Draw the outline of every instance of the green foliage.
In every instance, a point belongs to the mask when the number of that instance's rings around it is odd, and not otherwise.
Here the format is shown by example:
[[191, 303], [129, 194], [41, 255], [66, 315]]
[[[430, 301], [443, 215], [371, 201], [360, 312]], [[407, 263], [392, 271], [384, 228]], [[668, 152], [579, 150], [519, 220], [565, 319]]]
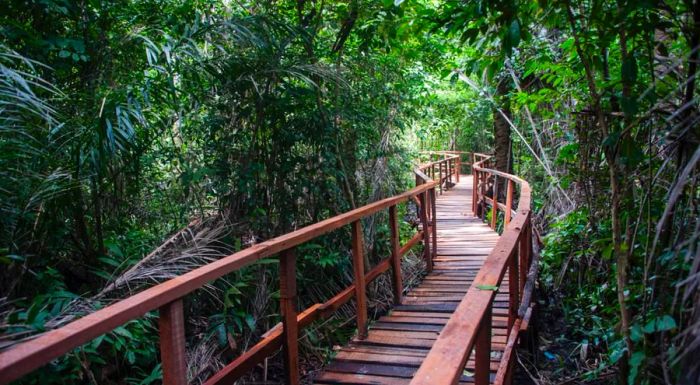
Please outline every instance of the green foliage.
[[[5, 320], [2, 331], [25, 336], [47, 330], [110, 302], [102, 290], [108, 286], [110, 296], [126, 295], [171, 276], [161, 265], [139, 265], [164, 240], [167, 235], [186, 226], [195, 217], [215, 219], [229, 227], [211, 242], [228, 252], [406, 189], [412, 182], [409, 172], [414, 153], [411, 132], [434, 117], [428, 110], [434, 90], [450, 88], [438, 79], [433, 89], [425, 87], [425, 78], [437, 79], [451, 47], [441, 37], [424, 34], [424, 1], [323, 3], [286, 1], [249, 4], [191, 1], [151, 1], [90, 3], [9, 1], [0, 5], [0, 96], [4, 108], [0, 120], [0, 264], [0, 288], [8, 299], [30, 299], [0, 303]], [[188, 298], [187, 307], [197, 317], [189, 327], [194, 335], [215, 341], [226, 354], [261, 334], [275, 320], [277, 265], [267, 259], [217, 282]], [[53, 363], [27, 382], [34, 382], [49, 372], [56, 382], [70, 381], [150, 383], [160, 380], [150, 316], [107, 335]], [[299, 287], [314, 287], [322, 275], [326, 282], [319, 292], [301, 293], [310, 302], [346, 286], [349, 268], [348, 235], [337, 233], [316, 240], [299, 249]], [[386, 217], [367, 229], [368, 244], [373, 244], [372, 262], [388, 254]], [[439, 111], [444, 128], [465, 117]], [[257, 293], [272, 287], [265, 303], [254, 303]], [[205, 246], [199, 263], [216, 258]], [[461, 135], [462, 144], [478, 133]], [[113, 289], [114, 280], [120, 278], [121, 291]], [[198, 266], [188, 262], [178, 272]], [[176, 241], [165, 254], [181, 247]], [[136, 266], [143, 275], [128, 274]], [[403, 223], [402, 236], [412, 232]], [[441, 106], [452, 105], [448, 97]]]
[[[181, 272], [257, 242], [404, 190], [413, 184], [409, 171], [420, 149], [490, 152], [495, 143], [494, 126], [508, 114], [511, 139], [506, 160], [534, 186], [533, 206], [546, 241], [540, 264], [542, 290], [560, 307], [569, 338], [594, 353], [596, 365], [581, 375], [593, 380], [609, 367], [629, 368], [623, 379], [633, 384], [680, 375], [680, 331], [688, 326], [694, 292], [691, 258], [697, 215], [696, 171], [682, 174], [697, 147], [697, 82], [692, 82], [692, 41], [698, 34], [691, 2], [615, 1], [550, 2], [518, 1], [297, 1], [223, 2], [146, 0], [77, 3], [68, 1], [6, 1], [0, 7], [0, 275], [2, 332], [20, 338], [42, 332], [111, 302], [102, 290], [123, 277], [122, 287], [109, 295], [124, 295], [173, 276], [146, 263], [154, 271], [131, 281], [127, 274], [169, 235], [199, 217], [224, 229], [190, 249], [175, 241], [163, 254], [174, 258]], [[271, 257], [232, 274], [187, 298], [188, 334], [213, 343], [228, 358], [278, 321], [277, 260]], [[121, 382], [149, 384], [161, 381], [151, 314], [92, 342], [27, 378], [26, 382]], [[347, 285], [350, 268], [348, 229], [341, 229], [297, 248], [301, 307], [325, 300]], [[370, 265], [388, 255], [389, 230], [385, 212], [363, 221]], [[334, 331], [316, 329], [307, 337], [316, 344], [347, 339], [349, 330], [339, 318]], [[402, 244], [413, 233], [414, 207], [400, 205]], [[194, 370], [203, 379], [218, 363]], [[202, 258], [182, 263], [177, 252]]]

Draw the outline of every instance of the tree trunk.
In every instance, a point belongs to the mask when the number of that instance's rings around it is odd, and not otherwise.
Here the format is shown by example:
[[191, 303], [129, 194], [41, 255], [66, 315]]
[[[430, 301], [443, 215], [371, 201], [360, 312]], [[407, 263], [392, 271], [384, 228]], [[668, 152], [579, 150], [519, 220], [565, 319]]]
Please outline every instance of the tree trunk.
[[[495, 145], [494, 145], [496, 169], [508, 173], [512, 173], [511, 132], [511, 127], [508, 121], [512, 119], [508, 94], [510, 88], [510, 84], [507, 77], [503, 77], [498, 84], [497, 88], [496, 101], [499, 104], [494, 112], [494, 131]], [[499, 178], [499, 187], [498, 185], [499, 196], [505, 194], [505, 178]]]
[[[696, 0], [693, 7], [693, 29], [690, 41], [691, 54], [688, 60], [688, 73], [684, 101], [686, 105], [691, 103], [695, 104], [694, 100], [696, 79], [700, 54], [698, 47], [700, 43], [700, 0]], [[696, 330], [687, 337], [688, 341], [685, 348], [690, 350], [682, 361], [682, 374], [678, 384], [685, 385], [696, 384], [700, 383], [700, 365], [697, 358], [700, 353], [700, 347], [692, 344], [700, 339], [700, 331]], [[678, 139], [679, 144], [678, 153], [677, 175], [680, 175], [698, 145], [700, 138], [700, 125], [689, 129], [685, 135]], [[700, 325], [700, 290], [696, 290], [692, 316], [688, 324], [690, 329], [694, 325]], [[674, 221], [674, 214], [676, 210], [676, 203], [664, 227], [663, 240], [664, 245], [671, 246], [671, 234]], [[693, 108], [686, 108], [684, 115], [685, 127], [693, 122], [698, 109], [694, 105]]]

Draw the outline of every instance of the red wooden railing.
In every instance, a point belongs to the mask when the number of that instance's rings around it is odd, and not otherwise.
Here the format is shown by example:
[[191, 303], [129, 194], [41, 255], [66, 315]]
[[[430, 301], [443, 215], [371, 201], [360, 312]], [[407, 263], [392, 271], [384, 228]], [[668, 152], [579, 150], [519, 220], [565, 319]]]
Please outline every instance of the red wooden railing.
[[[472, 353], [475, 363], [474, 381], [476, 385], [485, 385], [490, 383], [492, 312], [493, 303], [507, 270], [508, 274], [509, 301], [506, 345], [493, 384], [511, 384], [514, 361], [514, 349], [521, 330], [525, 328], [531, 312], [530, 305], [536, 270], [531, 264], [532, 247], [531, 234], [531, 192], [529, 184], [516, 176], [489, 168], [491, 157], [483, 154], [474, 154], [472, 169], [473, 181], [473, 213], [482, 218], [486, 218], [487, 208], [491, 208], [491, 228], [496, 228], [499, 210], [504, 212], [504, 229], [500, 238], [478, 273], [468, 291], [445, 326], [412, 380], [410, 385], [438, 385], [457, 384], [462, 376], [466, 364]], [[506, 191], [503, 203], [499, 202], [498, 183], [499, 178], [505, 179]], [[513, 197], [515, 185], [520, 189], [517, 209], [513, 217]]]
[[[425, 152], [428, 156], [438, 155], [438, 159], [420, 165], [414, 172], [416, 176], [416, 186], [429, 182], [437, 183], [436, 187], [442, 195], [443, 190], [447, 190], [452, 184], [452, 178], [454, 174], [455, 181], [459, 182], [459, 173], [460, 155], [452, 154], [446, 154], [435, 152]], [[426, 207], [425, 214], [430, 225], [432, 240], [437, 239], [437, 228], [435, 212], [436, 189], [432, 189], [429, 194], [430, 196], [429, 203]], [[432, 247], [430, 255], [435, 256], [437, 252], [437, 246], [436, 242], [430, 242], [425, 248]], [[425, 257], [428, 272], [432, 271], [433, 265], [432, 258]], [[422, 201], [417, 201], [418, 207], [423, 207]], [[422, 217], [420, 222], [424, 223]], [[437, 181], [434, 177], [437, 176]]]
[[438, 190], [442, 193], [443, 189], [447, 189], [453, 182], [453, 176], [455, 177], [454, 182], [459, 182], [459, 178], [461, 173], [461, 154], [466, 154], [465, 152], [453, 151], [426, 151], [421, 154], [428, 156], [431, 161], [419, 167], [421, 171], [425, 173], [426, 176], [435, 181], [438, 182]]
[[[447, 189], [459, 162], [458, 156], [447, 154], [440, 159], [420, 166], [415, 169], [417, 187], [401, 194], [373, 203], [255, 245], [152, 287], [26, 342], [0, 353], [0, 383], [9, 383], [101, 335], [110, 332], [116, 328], [151, 311], [158, 310], [161, 358], [165, 384], [187, 384], [185, 329], [182, 300], [185, 296], [212, 281], [264, 258], [278, 255], [280, 260], [280, 303], [282, 322], [266, 333], [261, 340], [208, 380], [206, 384], [232, 383], [280, 348], [284, 348], [284, 358], [288, 383], [296, 385], [299, 381], [297, 338], [301, 329], [318, 319], [327, 318], [342, 305], [355, 298], [356, 304], [358, 337], [363, 339], [367, 332], [367, 310], [366, 285], [383, 273], [392, 268], [394, 299], [400, 303], [403, 291], [400, 260], [413, 246], [422, 241], [423, 253], [428, 269], [432, 269], [432, 257], [435, 252], [434, 241], [436, 232], [435, 209], [436, 189]], [[316, 303], [298, 314], [297, 304], [295, 247], [315, 238], [348, 225], [351, 226], [354, 283], [324, 303]], [[388, 209], [391, 233], [391, 255], [369, 270], [364, 266], [362, 219]], [[399, 245], [399, 229], [397, 205], [410, 199], [418, 202], [421, 227], [404, 245]], [[438, 181], [432, 180], [425, 172], [433, 176], [438, 175]]]

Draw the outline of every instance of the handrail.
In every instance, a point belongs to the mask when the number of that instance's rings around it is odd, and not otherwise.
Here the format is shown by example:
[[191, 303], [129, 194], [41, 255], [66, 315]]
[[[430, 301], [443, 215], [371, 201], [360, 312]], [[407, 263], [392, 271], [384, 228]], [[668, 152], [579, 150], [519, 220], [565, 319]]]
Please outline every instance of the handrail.
[[[531, 190], [528, 182], [516, 176], [486, 167], [492, 157], [488, 155], [475, 153], [472, 167], [474, 184], [473, 209], [476, 216], [486, 218], [487, 192], [491, 181], [491, 227], [495, 229], [499, 210], [504, 211], [504, 230], [470, 287], [443, 329], [410, 383], [412, 385], [438, 385], [455, 384], [464, 379], [463, 371], [469, 357], [473, 353], [475, 364], [474, 381], [476, 385], [490, 384], [492, 305], [507, 269], [509, 300], [506, 348], [495, 377], [497, 385], [511, 383], [514, 357], [512, 353], [520, 330], [527, 316], [519, 312], [520, 301], [530, 301], [531, 293], [523, 293], [531, 260]], [[507, 189], [504, 206], [498, 201], [498, 177], [506, 179]], [[511, 219], [514, 184], [521, 186], [516, 214]]]
[[[280, 254], [280, 305], [282, 316], [281, 326], [274, 327], [263, 336], [262, 340], [241, 355], [208, 380], [205, 384], [231, 383], [283, 346], [289, 384], [299, 383], [297, 338], [299, 330], [319, 318], [326, 318], [352, 298], [356, 298], [358, 337], [365, 338], [367, 331], [366, 285], [388, 269], [392, 269], [394, 298], [399, 303], [402, 295], [401, 257], [420, 241], [424, 244], [423, 253], [428, 269], [432, 269], [432, 258], [435, 254], [435, 242], [430, 244], [436, 233], [435, 204], [435, 188], [451, 178], [454, 168], [449, 165], [455, 160], [446, 158], [427, 166], [438, 164], [442, 171], [443, 164], [447, 175], [436, 182], [419, 167], [415, 170], [417, 186], [408, 191], [361, 207], [252, 246], [147, 289], [63, 326], [0, 353], [0, 383], [8, 383], [44, 365], [54, 359], [132, 320], [158, 308], [160, 314], [159, 323], [161, 358], [165, 384], [186, 384], [185, 322], [183, 312], [183, 297], [212, 281], [261, 259]], [[297, 314], [296, 307], [296, 266], [295, 247], [347, 225], [351, 225], [354, 283], [323, 304], [317, 303]], [[391, 255], [365, 274], [361, 219], [379, 212], [388, 208], [391, 233]], [[421, 228], [403, 247], [399, 243], [397, 204], [418, 197]]]
[[[473, 160], [475, 155], [484, 156], [489, 156], [483, 154], [463, 151], [447, 150], [441, 150], [439, 151], [422, 151], [419, 153], [431, 156], [431, 155], [448, 156], [454, 159], [456, 171], [455, 173], [456, 177], [456, 181], [459, 182], [459, 175], [461, 174], [462, 166], [465, 166], [469, 169], [471, 169], [471, 165], [476, 162]], [[464, 162], [462, 159], [462, 155], [466, 155], [471, 156], [472, 160], [471, 162]]]
[[442, 157], [442, 159], [427, 162], [418, 166], [418, 169], [423, 172], [425, 176], [438, 182], [438, 189], [441, 195], [452, 183], [452, 177], [454, 174], [455, 182], [459, 182], [461, 163], [461, 159], [460, 155], [452, 152], [442, 151], [423, 151], [422, 154], [433, 155], [437, 155]]

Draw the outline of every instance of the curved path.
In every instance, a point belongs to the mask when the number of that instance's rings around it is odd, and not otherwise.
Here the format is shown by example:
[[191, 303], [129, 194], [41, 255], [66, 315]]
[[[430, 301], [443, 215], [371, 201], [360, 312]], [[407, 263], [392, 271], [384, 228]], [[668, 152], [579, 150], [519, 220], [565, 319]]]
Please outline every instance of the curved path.
[[[457, 306], [467, 292], [474, 278], [499, 238], [498, 234], [472, 213], [472, 176], [463, 175], [454, 187], [436, 199], [437, 237], [437, 253], [434, 259], [434, 268], [424, 279], [421, 284], [407, 292], [401, 304], [394, 307], [390, 314], [371, 323], [367, 338], [363, 340], [355, 339], [339, 350], [333, 360], [315, 379], [316, 384], [408, 384]], [[491, 340], [491, 382], [498, 367], [506, 342], [506, 330], [508, 319], [508, 284], [506, 276], [494, 300]], [[473, 383], [474, 362], [470, 358], [459, 383]]]

